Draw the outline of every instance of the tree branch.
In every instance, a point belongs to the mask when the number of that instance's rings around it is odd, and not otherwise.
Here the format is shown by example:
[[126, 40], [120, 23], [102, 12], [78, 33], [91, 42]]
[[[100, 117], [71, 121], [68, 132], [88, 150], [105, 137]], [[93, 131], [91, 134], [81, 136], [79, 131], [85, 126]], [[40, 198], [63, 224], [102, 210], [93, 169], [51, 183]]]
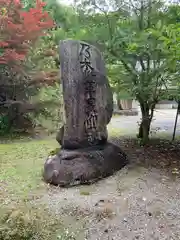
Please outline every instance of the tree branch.
[[140, 57], [139, 60], [143, 71], [147, 71], [146, 70], [142, 57]]
[[109, 50], [112, 55], [119, 58], [119, 60], [120, 60], [127, 71], [128, 72], [134, 77], [137, 77], [137, 73], [136, 73], [135, 69], [131, 69], [128, 64], [125, 60], [126, 59], [124, 59], [117, 54], [113, 49], [111, 49]]
[[110, 38], [111, 42], [113, 38], [112, 30], [109, 17], [108, 13], [101, 8], [97, 5], [95, 0], [93, 2], [94, 7], [95, 7], [103, 13], [104, 13], [105, 16], [107, 20], [108, 29], [109, 31]]

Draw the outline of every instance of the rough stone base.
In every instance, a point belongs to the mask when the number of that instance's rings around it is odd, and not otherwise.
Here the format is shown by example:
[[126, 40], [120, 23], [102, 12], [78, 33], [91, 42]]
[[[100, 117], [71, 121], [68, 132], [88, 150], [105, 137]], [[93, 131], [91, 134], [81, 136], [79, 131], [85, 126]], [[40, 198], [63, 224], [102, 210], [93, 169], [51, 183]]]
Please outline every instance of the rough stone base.
[[128, 160], [126, 154], [117, 146], [111, 143], [105, 143], [107, 144], [82, 149], [72, 150], [66, 150], [62, 149], [57, 155], [51, 156], [47, 159], [44, 165], [44, 171], [43, 176], [45, 181], [50, 184], [62, 186], [66, 186], [81, 184], [90, 184], [104, 177], [110, 176], [115, 172], [119, 170], [127, 164]]

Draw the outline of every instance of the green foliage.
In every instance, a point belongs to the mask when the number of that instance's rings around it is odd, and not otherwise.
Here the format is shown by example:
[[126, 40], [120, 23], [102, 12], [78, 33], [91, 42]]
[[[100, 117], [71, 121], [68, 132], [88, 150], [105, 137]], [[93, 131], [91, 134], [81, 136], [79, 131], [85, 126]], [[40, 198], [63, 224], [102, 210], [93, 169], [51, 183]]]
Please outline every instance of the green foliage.
[[[100, 24], [91, 25], [91, 32], [99, 41], [103, 42], [106, 47], [106, 57], [108, 60], [108, 67], [111, 84], [114, 90], [117, 94], [124, 91], [125, 95], [129, 94], [141, 103], [142, 119], [139, 136], [142, 137], [145, 143], [148, 139], [150, 126], [155, 106], [158, 101], [169, 94], [168, 87], [177, 83], [177, 60], [179, 56], [179, 45], [180, 41], [179, 36], [179, 27], [173, 19], [173, 12], [176, 12], [175, 19], [178, 20], [179, 9], [176, 5], [168, 7], [166, 7], [163, 1], [152, 1], [148, 0], [144, 1], [139, 0], [133, 1], [111, 1], [97, 0], [95, 1], [90, 0], [86, 1], [82, 1], [77, 5], [85, 9], [84, 11], [91, 21], [91, 23], [100, 17], [106, 28]], [[167, 19], [167, 14], [171, 14], [171, 26]], [[100, 31], [100, 37], [98, 34]]]
[[53, 86], [49, 86], [41, 88], [39, 94], [33, 97], [31, 100], [32, 103], [37, 101], [44, 102], [46, 103], [48, 100], [48, 105], [44, 105], [43, 110], [44, 111], [41, 111], [37, 114], [30, 114], [30, 116], [35, 126], [41, 126], [45, 128], [51, 132], [54, 132], [61, 127], [64, 121], [64, 109], [62, 93], [61, 89], [58, 83]]
[[61, 223], [56, 218], [52, 218], [52, 216], [46, 212], [32, 206], [24, 205], [26, 206], [18, 206], [18, 208], [7, 209], [3, 211], [1, 209], [0, 220], [0, 240], [32, 240], [39, 239], [44, 240], [51, 239], [56, 236], [56, 232], [58, 227], [61, 227]]
[[57, 148], [53, 150], [49, 153], [49, 156], [55, 155], [59, 153], [60, 149], [61, 148]]
[[1, 115], [0, 118], [0, 136], [7, 134], [10, 128], [9, 121], [9, 119], [7, 115]]
[[24, 6], [24, 10], [28, 11], [29, 9], [35, 6], [36, 2], [36, 0], [21, 0], [21, 2], [23, 5]]
[[[48, 35], [47, 37], [41, 38], [37, 43], [35, 47], [33, 47], [29, 53], [26, 63], [26, 65], [30, 68], [35, 71], [39, 71], [43, 70], [48, 71], [56, 69], [56, 65], [55, 58], [59, 57], [58, 56], [58, 51], [57, 51], [55, 43], [52, 40], [48, 41]], [[50, 50], [52, 50], [52, 53], [54, 50], [55, 55], [51, 54], [53, 55], [47, 56], [46, 53]]]
[[180, 5], [178, 4], [173, 4], [169, 6], [166, 10], [164, 14], [165, 20], [168, 24], [173, 24], [180, 23]]
[[49, 239], [58, 240], [72, 240], [76, 237], [75, 233], [71, 233], [68, 229], [65, 229], [59, 217], [53, 215], [48, 212], [48, 209], [44, 208], [38, 208], [32, 205], [28, 204], [22, 204], [15, 207], [10, 208], [6, 209], [1, 209], [0, 220], [0, 240], [34, 240], [38, 239], [43, 240], [51, 240]]
[[[128, 75], [127, 75], [123, 66], [120, 61], [115, 64], [110, 64], [107, 66], [108, 70], [108, 76], [110, 83], [111, 86], [113, 91], [117, 95], [118, 99], [133, 99], [133, 97], [131, 89], [127, 83], [127, 81]], [[126, 81], [123, 80], [126, 79]]]

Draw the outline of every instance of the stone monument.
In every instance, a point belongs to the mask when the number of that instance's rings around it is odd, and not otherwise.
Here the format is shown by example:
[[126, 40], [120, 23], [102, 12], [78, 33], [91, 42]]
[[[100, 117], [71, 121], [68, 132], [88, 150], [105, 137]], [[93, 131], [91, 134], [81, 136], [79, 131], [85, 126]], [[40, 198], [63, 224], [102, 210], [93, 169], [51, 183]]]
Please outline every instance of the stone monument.
[[94, 46], [82, 41], [68, 40], [60, 41], [60, 54], [61, 76], [63, 91], [65, 118], [65, 122], [63, 127], [59, 131], [56, 138], [61, 146], [61, 150], [55, 155], [49, 156], [45, 163], [43, 176], [45, 181], [56, 185], [65, 186], [93, 182], [103, 177], [109, 176], [126, 165], [128, 161], [126, 156], [118, 146], [107, 142], [108, 137], [107, 130], [107, 125], [111, 119], [113, 111], [113, 97], [110, 86], [107, 79], [105, 65], [101, 54], [98, 49]]

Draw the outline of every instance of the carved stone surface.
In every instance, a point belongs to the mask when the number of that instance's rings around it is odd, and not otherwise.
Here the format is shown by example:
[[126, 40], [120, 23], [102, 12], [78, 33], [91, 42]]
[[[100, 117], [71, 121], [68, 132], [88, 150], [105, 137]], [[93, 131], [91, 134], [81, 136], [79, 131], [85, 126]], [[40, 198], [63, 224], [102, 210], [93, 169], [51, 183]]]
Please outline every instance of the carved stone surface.
[[106, 75], [104, 62], [101, 54], [97, 48], [84, 42], [69, 40], [60, 42], [61, 79], [63, 86], [63, 95], [64, 99], [66, 123], [64, 129], [64, 135], [62, 141], [62, 147], [72, 149], [98, 144], [103, 141], [107, 140], [107, 131], [106, 127], [112, 117], [113, 109], [113, 97]]
[[121, 151], [119, 147], [107, 142], [108, 135], [107, 132], [107, 125], [110, 121], [113, 113], [113, 96], [106, 74], [105, 65], [101, 54], [97, 48], [87, 43], [80, 41], [66, 40], [60, 42], [60, 54], [61, 76], [61, 80], [63, 87], [64, 108], [65, 114], [65, 121], [64, 125], [57, 134], [56, 139], [63, 149], [57, 155], [49, 157], [46, 161], [44, 167], [44, 181], [57, 185], [65, 186], [73, 183], [79, 180], [79, 183], [95, 181], [95, 180], [112, 174], [126, 165], [128, 161], [125, 154]]

